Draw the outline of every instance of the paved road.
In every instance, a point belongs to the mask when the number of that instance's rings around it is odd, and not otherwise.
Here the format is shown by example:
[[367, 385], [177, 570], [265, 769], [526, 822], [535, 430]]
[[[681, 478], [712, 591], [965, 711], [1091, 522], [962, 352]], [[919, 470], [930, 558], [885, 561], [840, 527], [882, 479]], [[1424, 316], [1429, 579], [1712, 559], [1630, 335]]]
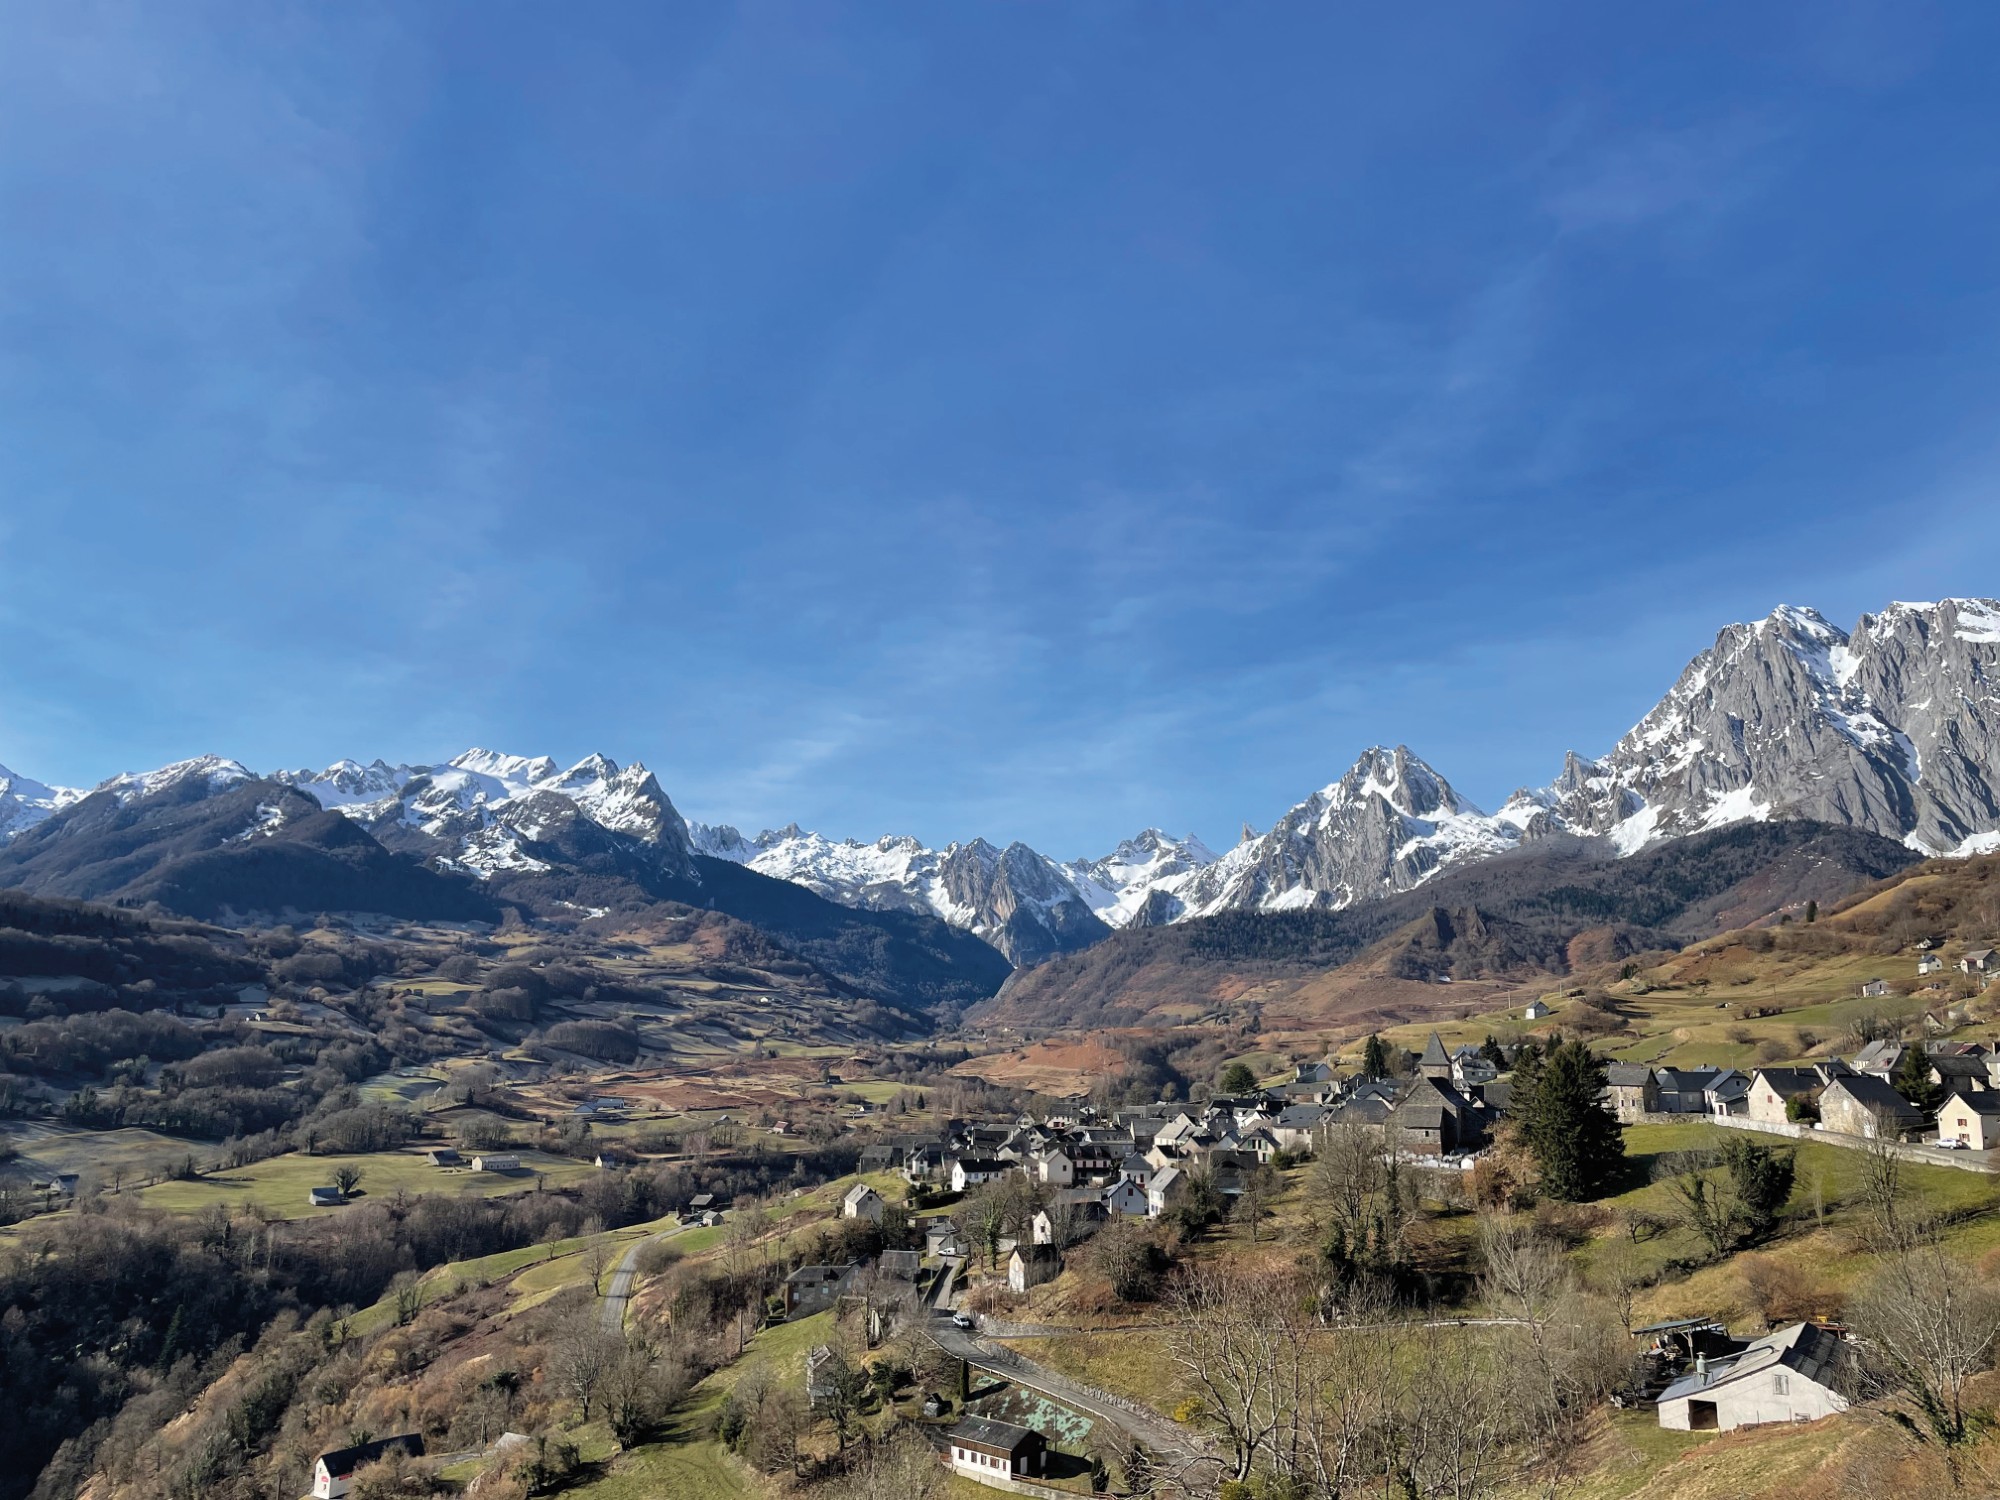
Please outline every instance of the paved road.
[[636, 1274], [638, 1257], [645, 1246], [654, 1241], [664, 1239], [680, 1231], [676, 1229], [658, 1232], [634, 1242], [616, 1264], [604, 1295], [603, 1324], [606, 1330], [615, 1333], [622, 1332]]
[[1132, 1404], [1105, 1399], [1107, 1394], [1082, 1385], [1007, 1348], [989, 1342], [941, 1317], [933, 1318], [928, 1334], [941, 1349], [983, 1370], [1038, 1391], [1131, 1434], [1165, 1464], [1182, 1470], [1215, 1461], [1195, 1436], [1163, 1416]]

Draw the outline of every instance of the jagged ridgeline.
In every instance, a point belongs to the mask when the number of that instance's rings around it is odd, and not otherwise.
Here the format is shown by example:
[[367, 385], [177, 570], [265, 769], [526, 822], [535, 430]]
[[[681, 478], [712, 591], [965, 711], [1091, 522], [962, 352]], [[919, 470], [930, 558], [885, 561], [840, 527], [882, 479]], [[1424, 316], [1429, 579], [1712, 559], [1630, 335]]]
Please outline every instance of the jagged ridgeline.
[[[1088, 949], [1116, 930], [1173, 925], [1235, 912], [1337, 911], [1429, 887], [1451, 873], [1569, 836], [1599, 840], [1609, 854], [1629, 855], [1730, 826], [1801, 820], [1859, 829], [1930, 855], [2000, 849], [2000, 607], [1986, 599], [1893, 605], [1844, 632], [1812, 610], [1783, 606], [1759, 622], [1728, 626], [1688, 664], [1665, 697], [1604, 756], [1568, 755], [1548, 785], [1519, 790], [1488, 814], [1407, 747], [1368, 749], [1346, 773], [1219, 856], [1197, 838], [1147, 830], [1104, 856], [1059, 861], [1023, 844], [974, 839], [934, 849], [911, 837], [835, 841], [793, 825], [750, 838], [727, 826], [687, 822], [646, 767], [591, 755], [566, 770], [550, 759], [471, 750], [440, 766], [344, 762], [264, 777], [214, 757], [113, 780], [87, 795], [0, 771], [0, 878], [63, 894], [144, 898], [208, 916], [275, 905], [376, 908], [399, 915], [484, 920], [508, 906], [557, 918], [665, 900], [785, 911], [796, 936], [848, 975], [919, 987], [932, 998], [970, 992], [960, 978], [991, 966], [930, 924], [971, 935], [1017, 967]], [[897, 920], [847, 923], [730, 874], [724, 867], [802, 889], [841, 908]], [[369, 835], [349, 839], [322, 809]], [[381, 861], [378, 850], [408, 857], [420, 870]]]
[[1565, 971], [1573, 965], [1683, 944], [1805, 901], [1829, 904], [1856, 887], [1907, 868], [1920, 858], [1909, 847], [1864, 831], [1807, 822], [1749, 823], [1672, 842], [1622, 859], [1597, 841], [1563, 836], [1447, 874], [1415, 891], [1334, 911], [1224, 912], [1164, 928], [1126, 930], [1094, 949], [1014, 974], [998, 997], [973, 1013], [979, 1018], [1032, 1026], [1135, 1023], [1187, 1005], [1206, 1010], [1258, 983], [1306, 976], [1368, 957], [1384, 976], [1413, 980], [1464, 979]]

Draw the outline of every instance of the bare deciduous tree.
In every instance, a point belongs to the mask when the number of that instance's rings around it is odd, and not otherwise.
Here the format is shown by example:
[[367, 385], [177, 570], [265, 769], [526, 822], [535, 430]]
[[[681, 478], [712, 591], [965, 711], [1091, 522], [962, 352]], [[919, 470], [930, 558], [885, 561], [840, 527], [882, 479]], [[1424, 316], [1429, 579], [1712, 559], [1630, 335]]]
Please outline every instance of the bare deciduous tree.
[[1932, 1240], [1907, 1245], [1891, 1254], [1848, 1312], [1851, 1323], [1867, 1343], [1869, 1375], [1891, 1397], [1890, 1416], [1917, 1440], [1940, 1449], [1954, 1489], [1962, 1484], [1962, 1450], [1974, 1432], [1964, 1397], [1970, 1379], [1992, 1366], [2000, 1328], [2000, 1293], [1976, 1279]]
[[579, 1310], [558, 1332], [548, 1347], [548, 1367], [558, 1388], [577, 1403], [583, 1420], [589, 1421], [595, 1400], [609, 1373], [626, 1352], [624, 1339], [602, 1328], [595, 1306]]

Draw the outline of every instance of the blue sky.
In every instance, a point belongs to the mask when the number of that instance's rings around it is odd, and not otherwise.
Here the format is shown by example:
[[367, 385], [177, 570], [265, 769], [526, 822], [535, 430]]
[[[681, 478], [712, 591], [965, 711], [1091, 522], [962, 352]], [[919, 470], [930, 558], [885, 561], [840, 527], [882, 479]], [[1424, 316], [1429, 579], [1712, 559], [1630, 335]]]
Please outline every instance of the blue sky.
[[754, 828], [793, 819], [835, 835], [1021, 838], [1067, 858], [1154, 823], [1224, 844], [1342, 772], [1366, 744], [1407, 742], [1483, 805], [1615, 740], [1723, 623], [1809, 602], [1844, 624], [1891, 599], [1999, 592], [2000, 111], [1990, 89], [2000, 10], [1883, 6], [759, 5], [20, 6], [9, 13], [0, 100], [0, 763], [72, 784], [213, 749], [263, 768], [492, 748], [646, 760], [688, 814]]

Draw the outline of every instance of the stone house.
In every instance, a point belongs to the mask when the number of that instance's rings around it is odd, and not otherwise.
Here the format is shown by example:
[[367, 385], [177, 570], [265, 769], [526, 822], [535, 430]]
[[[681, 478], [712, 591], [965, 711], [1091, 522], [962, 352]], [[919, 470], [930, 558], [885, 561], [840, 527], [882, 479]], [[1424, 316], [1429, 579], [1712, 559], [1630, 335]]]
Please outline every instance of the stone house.
[[1746, 1112], [1749, 1118], [1769, 1123], [1783, 1123], [1787, 1118], [1787, 1102], [1795, 1097], [1812, 1095], [1826, 1086], [1826, 1079], [1815, 1068], [1793, 1067], [1755, 1069], [1746, 1098]]
[[874, 1188], [865, 1184], [857, 1184], [847, 1192], [842, 1201], [842, 1217], [852, 1219], [865, 1219], [879, 1225], [887, 1206], [886, 1201]]
[[1653, 1069], [1643, 1064], [1612, 1064], [1606, 1067], [1605, 1102], [1611, 1113], [1621, 1121], [1630, 1123], [1655, 1110], [1657, 1099], [1657, 1088]]
[[1922, 1126], [1922, 1113], [1886, 1082], [1866, 1074], [1834, 1079], [1820, 1094], [1819, 1105], [1823, 1130], [1870, 1139], [1881, 1137], [1891, 1139]]

